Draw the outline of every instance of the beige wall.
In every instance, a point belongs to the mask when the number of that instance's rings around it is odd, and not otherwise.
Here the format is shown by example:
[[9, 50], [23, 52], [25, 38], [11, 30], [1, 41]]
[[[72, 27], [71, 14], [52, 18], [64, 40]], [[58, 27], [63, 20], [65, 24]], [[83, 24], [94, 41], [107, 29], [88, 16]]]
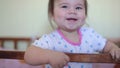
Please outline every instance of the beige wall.
[[97, 31], [103, 35], [107, 37], [120, 37], [120, 0], [88, 0], [89, 2], [89, 10], [88, 21], [90, 25], [91, 26], [95, 28], [96, 30]]
[[[40, 36], [45, 33], [49, 33], [52, 30], [48, 21], [47, 14], [47, 6], [48, 0], [0, 0], [0, 37], [3, 36], [12, 36], [29, 37], [34, 35], [38, 35]], [[90, 26], [94, 28], [95, 28], [95, 30], [101, 34], [106, 37], [120, 37], [120, 0], [88, 0], [89, 5], [89, 9], [87, 21]]]
[[25, 36], [29, 37], [30, 36], [38, 34], [41, 35], [45, 33], [48, 33], [50, 28], [51, 28], [48, 22], [47, 17], [47, 4], [48, 0], [0, 0], [0, 36], [23, 36], [21, 37]]

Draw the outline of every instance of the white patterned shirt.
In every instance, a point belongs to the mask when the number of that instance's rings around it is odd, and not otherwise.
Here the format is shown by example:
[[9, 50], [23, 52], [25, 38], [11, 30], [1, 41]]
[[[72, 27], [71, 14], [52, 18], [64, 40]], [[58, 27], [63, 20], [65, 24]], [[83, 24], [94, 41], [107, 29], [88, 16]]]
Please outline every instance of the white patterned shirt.
[[[93, 54], [98, 53], [103, 50], [103, 49], [105, 46], [107, 40], [104, 38], [99, 34], [95, 32], [92, 28], [86, 27], [80, 27], [82, 28], [78, 31], [80, 32], [82, 37], [81, 39], [81, 43], [79, 44], [74, 44], [66, 40], [61, 34], [58, 30], [55, 31], [49, 34], [46, 34], [42, 36], [39, 40], [35, 40], [35, 43], [34, 41], [33, 45], [44, 49], [48, 49], [56, 51], [71, 53], [82, 53]], [[74, 62], [70, 62], [63, 68], [92, 68], [92, 64], [90, 63], [80, 63]], [[53, 68], [49, 66], [51, 65], [46, 65], [46, 68]]]

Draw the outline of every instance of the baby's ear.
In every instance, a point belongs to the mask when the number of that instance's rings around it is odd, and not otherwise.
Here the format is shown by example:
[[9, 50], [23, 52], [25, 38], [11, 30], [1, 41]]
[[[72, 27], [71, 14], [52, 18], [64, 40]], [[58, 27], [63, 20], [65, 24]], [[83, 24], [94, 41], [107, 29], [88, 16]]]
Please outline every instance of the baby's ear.
[[54, 15], [51, 15], [51, 20], [55, 21]]

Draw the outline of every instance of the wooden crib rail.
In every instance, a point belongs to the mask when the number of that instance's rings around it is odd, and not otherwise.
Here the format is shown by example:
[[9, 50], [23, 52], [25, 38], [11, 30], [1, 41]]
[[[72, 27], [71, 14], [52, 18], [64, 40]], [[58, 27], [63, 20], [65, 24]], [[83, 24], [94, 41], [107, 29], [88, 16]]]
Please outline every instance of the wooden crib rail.
[[[115, 62], [109, 54], [77, 54], [65, 53], [70, 57], [70, 61], [72, 62], [76, 62], [89, 63], [119, 63], [120, 65], [120, 62], [116, 61]], [[24, 58], [23, 59], [24, 55], [24, 51], [5, 51], [1, 50], [0, 53], [0, 59], [14, 59], [23, 60]]]
[[24, 51], [10, 51], [4, 50], [0, 50], [0, 59], [14, 59], [23, 60], [24, 59], [23, 55], [24, 57]]
[[[120, 62], [114, 61], [110, 55], [108, 54], [77, 54], [65, 53], [70, 57], [70, 61], [72, 62], [76, 62], [89, 63], [119, 63], [120, 65]], [[25, 41], [29, 43], [31, 43], [31, 39], [29, 38], [15, 38], [11, 37], [13, 38], [9, 37], [2, 37], [4, 38], [0, 38], [0, 42], [1, 42], [0, 46], [3, 47], [3, 43], [7, 40], [10, 40], [14, 42], [15, 51], [14, 49], [14, 51], [10, 51], [0, 50], [0, 59], [14, 59], [23, 60], [24, 58], [23, 59], [24, 55], [24, 51], [17, 51], [17, 42], [20, 41]], [[115, 43], [119, 42], [120, 42], [120, 39], [115, 39], [114, 41], [114, 39], [110, 40], [114, 42], [115, 41]], [[117, 43], [119, 44], [120, 44], [120, 43]], [[117, 42], [116, 41], [117, 40]]]

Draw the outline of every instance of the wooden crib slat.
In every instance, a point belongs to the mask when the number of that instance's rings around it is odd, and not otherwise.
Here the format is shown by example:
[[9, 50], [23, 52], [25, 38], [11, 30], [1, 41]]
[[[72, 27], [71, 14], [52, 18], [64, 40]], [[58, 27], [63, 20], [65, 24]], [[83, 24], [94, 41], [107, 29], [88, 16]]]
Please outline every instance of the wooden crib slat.
[[24, 53], [24, 51], [8, 51], [0, 50], [0, 58], [3, 59], [14, 59], [23, 60], [24, 58], [23, 59]]
[[4, 41], [2, 40], [0, 40], [0, 47], [3, 47]]
[[29, 46], [31, 42], [31, 38], [26, 38], [28, 37], [24, 38], [26, 37], [22, 38], [24, 37], [0, 37], [0, 41], [1, 45], [0, 45], [3, 49], [4, 47], [4, 42], [8, 41], [12, 41], [14, 44], [14, 49], [17, 50], [18, 48], [17, 47], [17, 43], [20, 41], [24, 41], [28, 43], [28, 47]]
[[[66, 53], [70, 58], [71, 63], [72, 62], [76, 62], [89, 63], [120, 63], [120, 62], [115, 62], [117, 61], [112, 60], [111, 56], [108, 54], [76, 54]], [[24, 51], [0, 51], [0, 58], [3, 59], [16, 59], [23, 60], [24, 58], [23, 59], [24, 55]]]

